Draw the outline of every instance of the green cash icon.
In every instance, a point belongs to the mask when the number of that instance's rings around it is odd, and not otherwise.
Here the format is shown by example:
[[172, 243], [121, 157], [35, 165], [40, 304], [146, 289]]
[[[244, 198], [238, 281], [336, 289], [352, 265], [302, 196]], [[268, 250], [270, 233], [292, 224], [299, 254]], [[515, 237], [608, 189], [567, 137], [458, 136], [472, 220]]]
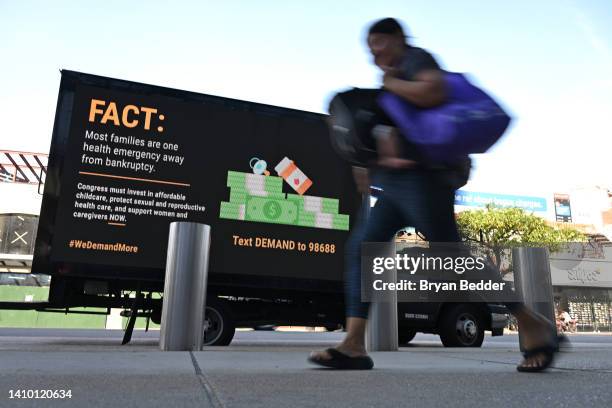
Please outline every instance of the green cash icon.
[[349, 215], [345, 214], [336, 214], [333, 219], [332, 225], [333, 229], [344, 230], [349, 230], [349, 222], [350, 220]]
[[315, 212], [300, 211], [298, 219], [298, 225], [302, 226], [319, 228], [343, 230], [349, 230], [349, 215], [343, 214], [315, 213]]
[[297, 203], [300, 210], [312, 212], [338, 213], [339, 209], [339, 200], [332, 198], [322, 197], [303, 195], [291, 194], [287, 194], [287, 200], [293, 201]]
[[227, 184], [228, 187], [241, 189], [249, 191], [263, 191], [273, 193], [282, 193], [283, 181], [282, 177], [272, 176], [267, 176], [250, 173], [237, 172], [233, 171], [228, 171]]
[[307, 227], [316, 227], [314, 219], [311, 220], [305, 219], [300, 218], [297, 223], [298, 226]]
[[277, 199], [284, 200], [286, 195], [283, 193], [272, 193], [264, 191], [248, 191], [244, 189], [238, 188], [230, 188], [230, 203], [238, 203], [245, 204], [248, 199], [252, 196], [258, 196]]
[[245, 216], [245, 204], [241, 204], [229, 202], [221, 202], [220, 209], [220, 218], [239, 220], [244, 220]]
[[292, 225], [307, 227], [349, 231], [349, 215], [339, 213], [339, 200], [332, 198], [293, 194], [286, 194], [282, 192], [284, 180], [280, 177], [260, 175], [251, 173], [228, 171], [227, 178], [227, 185], [230, 189], [230, 197], [229, 202], [221, 202], [220, 209], [220, 218]]
[[286, 200], [258, 197], [253, 196], [247, 199], [246, 205], [245, 220], [263, 222], [285, 224], [295, 224], [297, 220], [298, 211], [295, 204]]

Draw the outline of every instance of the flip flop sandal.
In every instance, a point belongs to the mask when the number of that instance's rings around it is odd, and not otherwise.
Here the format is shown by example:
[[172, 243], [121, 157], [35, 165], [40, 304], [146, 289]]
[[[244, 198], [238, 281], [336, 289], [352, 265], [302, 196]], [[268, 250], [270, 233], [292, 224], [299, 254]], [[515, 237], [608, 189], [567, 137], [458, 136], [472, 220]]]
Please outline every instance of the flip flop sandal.
[[373, 360], [368, 356], [363, 356], [351, 357], [333, 348], [329, 348], [325, 350], [331, 357], [331, 359], [322, 359], [313, 357], [311, 356], [307, 358], [309, 362], [322, 366], [336, 369], [353, 370], [368, 370], [373, 368]]
[[545, 357], [538, 365], [532, 366], [527, 366], [519, 365], [515, 368], [520, 372], [540, 372], [549, 368], [554, 360], [555, 353], [559, 352], [561, 343], [568, 342], [567, 337], [561, 335], [556, 337], [554, 343], [548, 345], [535, 348], [524, 352], [523, 356], [525, 360], [541, 355]]

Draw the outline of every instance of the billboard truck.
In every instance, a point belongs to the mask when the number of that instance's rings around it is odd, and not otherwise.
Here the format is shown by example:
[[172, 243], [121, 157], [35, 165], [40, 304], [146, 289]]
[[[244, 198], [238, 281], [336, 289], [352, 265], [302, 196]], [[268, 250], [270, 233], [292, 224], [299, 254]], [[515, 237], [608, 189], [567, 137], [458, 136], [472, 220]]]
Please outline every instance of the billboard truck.
[[[66, 310], [78, 307], [125, 308], [131, 316], [124, 341], [129, 341], [136, 316], [146, 316], [158, 324], [161, 314], [163, 285], [169, 224], [174, 221], [190, 221], [211, 225], [211, 246], [207, 300], [205, 345], [227, 345], [232, 339], [235, 327], [255, 327], [265, 325], [300, 325], [338, 328], [344, 321], [343, 294], [344, 245], [361, 201], [353, 185], [350, 166], [338, 159], [331, 145], [324, 115], [62, 70], [59, 94], [31, 273], [52, 275], [48, 302], [28, 305], [39, 310]], [[440, 332], [446, 345], [480, 346], [485, 328], [501, 335], [502, 325], [491, 305], [400, 304], [400, 339], [408, 342], [417, 331]]]

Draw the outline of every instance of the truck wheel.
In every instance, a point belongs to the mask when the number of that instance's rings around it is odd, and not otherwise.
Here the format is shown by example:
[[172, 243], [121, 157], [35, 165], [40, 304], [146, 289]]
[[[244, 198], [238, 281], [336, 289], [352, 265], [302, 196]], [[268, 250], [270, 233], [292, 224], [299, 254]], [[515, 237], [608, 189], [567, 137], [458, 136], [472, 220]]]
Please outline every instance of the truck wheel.
[[205, 328], [203, 341], [203, 345], [208, 346], [224, 346], [229, 345], [233, 338], [235, 333], [235, 323], [229, 307], [225, 302], [215, 298], [208, 300], [205, 311], [204, 326]]
[[460, 304], [444, 310], [439, 322], [439, 334], [442, 342], [445, 347], [480, 347], [484, 339], [484, 317], [482, 311], [472, 305]]
[[414, 339], [414, 338], [416, 334], [416, 330], [410, 329], [400, 329], [398, 332], [398, 342], [400, 345], [407, 344]]

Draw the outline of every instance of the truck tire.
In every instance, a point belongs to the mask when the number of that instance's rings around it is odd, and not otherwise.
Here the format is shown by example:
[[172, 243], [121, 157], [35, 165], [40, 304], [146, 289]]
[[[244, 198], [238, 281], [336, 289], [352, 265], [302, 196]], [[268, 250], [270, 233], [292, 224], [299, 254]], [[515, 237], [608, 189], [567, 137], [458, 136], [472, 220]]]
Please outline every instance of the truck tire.
[[407, 344], [414, 339], [414, 338], [416, 334], [416, 330], [410, 329], [399, 329], [398, 332], [398, 344], [403, 345], [403, 344]]
[[203, 346], [226, 346], [230, 344], [235, 334], [235, 323], [229, 305], [224, 301], [217, 298], [213, 298], [207, 301], [205, 313], [205, 328], [203, 342]]
[[482, 311], [473, 305], [465, 304], [460, 304], [447, 308], [442, 311], [443, 315], [439, 319], [438, 331], [442, 342], [445, 347], [480, 347], [484, 339], [484, 324], [485, 318]]

